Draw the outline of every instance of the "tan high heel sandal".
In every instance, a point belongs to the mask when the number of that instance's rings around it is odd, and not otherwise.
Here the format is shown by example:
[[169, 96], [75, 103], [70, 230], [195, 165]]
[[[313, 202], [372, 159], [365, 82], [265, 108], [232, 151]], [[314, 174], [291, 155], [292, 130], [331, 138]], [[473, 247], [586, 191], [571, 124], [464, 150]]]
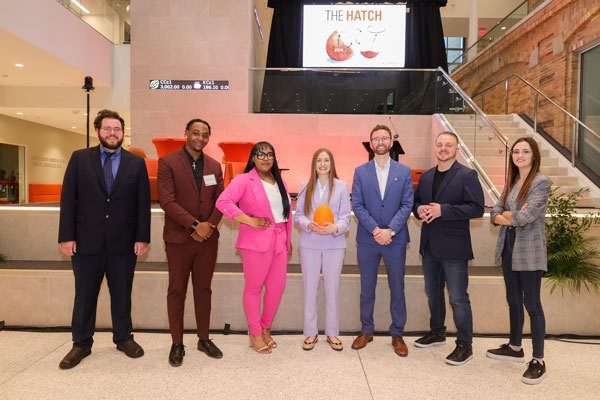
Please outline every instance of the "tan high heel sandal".
[[270, 329], [263, 329], [262, 334], [263, 340], [267, 345], [268, 346], [273, 349], [278, 347], [277, 343], [273, 340], [270, 334]]
[[[249, 347], [254, 349], [257, 353], [264, 354], [270, 354], [271, 352], [271, 348], [267, 345], [264, 342], [261, 335], [254, 336], [249, 333], [248, 332], [249, 338]], [[263, 342], [261, 343], [266, 345], [260, 347], [259, 348], [260, 344], [256, 344], [254, 343], [260, 339]]]

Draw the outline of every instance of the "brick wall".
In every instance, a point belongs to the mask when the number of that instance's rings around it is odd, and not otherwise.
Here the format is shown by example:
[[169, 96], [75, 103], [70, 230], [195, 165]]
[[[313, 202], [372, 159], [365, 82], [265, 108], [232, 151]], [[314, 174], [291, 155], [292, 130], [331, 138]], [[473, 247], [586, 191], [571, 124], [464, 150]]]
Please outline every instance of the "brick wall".
[[[536, 13], [472, 62], [453, 74], [453, 77], [468, 94], [473, 95], [513, 74], [519, 74], [571, 113], [577, 116], [577, 102], [579, 75], [579, 50], [600, 38], [600, 0], [554, 0]], [[556, 112], [556, 108], [546, 100], [539, 99], [538, 124], [562, 144], [570, 149], [572, 140], [572, 124]], [[533, 91], [524, 84], [512, 78], [509, 84], [508, 112], [525, 112], [533, 118]], [[485, 112], [491, 114], [499, 114], [505, 111], [505, 96], [504, 85], [502, 84], [475, 99]]]

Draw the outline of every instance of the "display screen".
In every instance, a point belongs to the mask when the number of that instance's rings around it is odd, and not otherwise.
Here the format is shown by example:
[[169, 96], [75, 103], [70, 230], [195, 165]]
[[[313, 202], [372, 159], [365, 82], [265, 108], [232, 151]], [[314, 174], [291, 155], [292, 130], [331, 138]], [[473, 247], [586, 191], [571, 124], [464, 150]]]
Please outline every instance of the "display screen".
[[305, 5], [303, 15], [303, 67], [374, 68], [399, 68], [404, 67], [405, 57], [405, 35], [406, 5]]
[[181, 80], [161, 79], [149, 80], [149, 88], [152, 90], [229, 90], [229, 80]]

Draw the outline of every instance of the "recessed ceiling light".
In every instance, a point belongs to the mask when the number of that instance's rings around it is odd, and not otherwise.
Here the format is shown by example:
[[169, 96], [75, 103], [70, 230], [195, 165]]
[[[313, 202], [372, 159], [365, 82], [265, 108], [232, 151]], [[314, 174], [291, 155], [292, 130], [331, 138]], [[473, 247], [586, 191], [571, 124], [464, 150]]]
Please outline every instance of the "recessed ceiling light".
[[88, 14], [91, 12], [88, 10], [76, 0], [69, 0], [84, 12], [84, 13]]
[[19, 63], [15, 63], [15, 67], [19, 68], [23, 68], [24, 66], [23, 64]]
[[75, 126], [70, 127], [73, 129], [77, 129], [77, 127]]
[[504, 25], [502, 28], [501, 26], [501, 30], [505, 30], [506, 28]]
[[82, 115], [86, 116], [89, 114], [85, 113]]
[[23, 112], [16, 112], [17, 115], [23, 115]]
[[127, 130], [128, 130], [132, 129], [129, 127], [124, 128]]

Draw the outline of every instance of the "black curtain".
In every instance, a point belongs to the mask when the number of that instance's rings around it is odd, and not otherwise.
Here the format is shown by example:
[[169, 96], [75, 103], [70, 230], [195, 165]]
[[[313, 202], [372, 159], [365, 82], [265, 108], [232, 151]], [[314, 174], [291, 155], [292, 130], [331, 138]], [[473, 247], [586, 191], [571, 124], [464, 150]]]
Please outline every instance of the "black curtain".
[[266, 68], [287, 68], [302, 67], [302, 13], [305, 0], [268, 0], [268, 6], [274, 10], [272, 19], [268, 50]]
[[[446, 6], [447, 0], [409, 0], [406, 5], [411, 11], [407, 14], [406, 41], [406, 56], [405, 67], [410, 68], [435, 68], [439, 66], [447, 70], [447, 58], [443, 38], [443, 32], [439, 7]], [[302, 66], [302, 13], [304, 4], [331, 4], [336, 2], [331, 0], [268, 0], [268, 6], [274, 10], [271, 27], [266, 68], [293, 68]], [[390, 0], [374, 0], [367, 2], [373, 4], [384, 3]]]
[[406, 3], [410, 11], [407, 15], [406, 26], [406, 51], [405, 68], [434, 68], [441, 67], [445, 70], [448, 71], [446, 50], [444, 43], [444, 37], [441, 19], [440, 7], [444, 7], [447, 3], [447, 0], [411, 0]]

